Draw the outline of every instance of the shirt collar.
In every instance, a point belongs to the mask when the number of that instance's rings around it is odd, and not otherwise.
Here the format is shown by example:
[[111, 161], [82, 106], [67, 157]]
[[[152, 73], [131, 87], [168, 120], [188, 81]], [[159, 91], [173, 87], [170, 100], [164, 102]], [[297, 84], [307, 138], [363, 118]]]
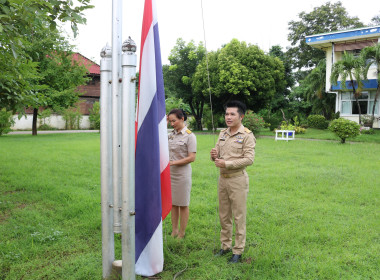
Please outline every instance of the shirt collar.
[[[238, 130], [236, 131], [234, 135], [240, 133], [244, 133], [244, 126], [241, 124]], [[227, 132], [231, 137], [232, 135], [230, 129], [230, 127], [228, 127]]]
[[173, 133], [176, 134], [181, 134], [179, 133], [184, 134], [185, 134], [185, 133], [187, 129], [187, 128], [185, 125], [184, 128], [179, 132], [178, 132], [174, 129], [173, 128]]

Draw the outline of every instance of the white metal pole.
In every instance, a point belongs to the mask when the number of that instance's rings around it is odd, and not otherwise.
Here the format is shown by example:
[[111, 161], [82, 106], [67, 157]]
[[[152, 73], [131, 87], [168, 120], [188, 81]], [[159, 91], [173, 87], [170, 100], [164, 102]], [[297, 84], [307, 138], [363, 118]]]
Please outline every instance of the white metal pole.
[[122, 279], [135, 279], [135, 91], [136, 69], [137, 58], [136, 57], [136, 45], [130, 37], [123, 44], [122, 48], [123, 52], [122, 57], [122, 70], [123, 74], [122, 83], [122, 153], [121, 157], [122, 163], [122, 238]]
[[121, 125], [120, 121], [121, 119], [121, 110], [120, 112], [121, 104], [120, 86], [121, 78], [121, 36], [122, 24], [121, 20], [122, 2], [121, 0], [113, 0], [112, 11], [112, 112], [112, 157], [113, 167], [112, 172], [113, 176], [113, 189], [114, 211], [114, 225], [113, 227], [114, 233], [121, 233], [121, 159], [121, 135], [120, 131]]
[[111, 48], [107, 45], [101, 50], [101, 56], [100, 69], [101, 73], [100, 80], [101, 84], [100, 109], [100, 148], [101, 170], [101, 201], [102, 223], [102, 258], [103, 278], [107, 278], [111, 276], [112, 268], [112, 263], [114, 259], [114, 245], [113, 222], [113, 218], [112, 203], [113, 199], [112, 188], [112, 146], [111, 119], [112, 115], [111, 90], [111, 70], [112, 66], [111, 55]]

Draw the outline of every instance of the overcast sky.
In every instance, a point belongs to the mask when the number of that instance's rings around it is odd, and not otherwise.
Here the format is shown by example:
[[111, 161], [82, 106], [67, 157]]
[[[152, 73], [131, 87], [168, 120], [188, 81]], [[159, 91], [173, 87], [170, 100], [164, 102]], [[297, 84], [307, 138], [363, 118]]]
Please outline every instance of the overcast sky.
[[[288, 29], [288, 23], [292, 20], [298, 20], [298, 14], [304, 11], [308, 13], [329, 1], [322, 0], [263, 0], [259, 1], [251, 0], [200, 0], [157, 0], [157, 9], [161, 46], [162, 60], [163, 64], [169, 64], [168, 57], [178, 38], [182, 38], [187, 42], [194, 40], [197, 44], [204, 39], [202, 16], [202, 2], [205, 27], [206, 43], [208, 51], [216, 50], [234, 38], [252, 44], [257, 44], [263, 51], [268, 51], [271, 46], [280, 44], [284, 49], [291, 44], [287, 41]], [[101, 49], [107, 44], [112, 45], [112, 0], [92, 0], [93, 9], [86, 11], [87, 25], [79, 26], [79, 35], [75, 40], [71, 40], [81, 54], [99, 63]], [[123, 41], [131, 36], [140, 50], [141, 31], [144, 0], [123, 0]], [[380, 13], [380, 3], [373, 0], [341, 0], [349, 15], [358, 17], [365, 24], [370, 23], [371, 18]], [[331, 3], [339, 2], [332, 0]]]

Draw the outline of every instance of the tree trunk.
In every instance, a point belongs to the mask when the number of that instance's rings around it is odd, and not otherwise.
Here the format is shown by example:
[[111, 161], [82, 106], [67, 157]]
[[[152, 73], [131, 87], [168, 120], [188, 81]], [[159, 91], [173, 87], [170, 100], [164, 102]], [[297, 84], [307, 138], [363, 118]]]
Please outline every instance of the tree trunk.
[[354, 85], [354, 81], [352, 79], [351, 81], [352, 86], [353, 90], [353, 92], [358, 108], [359, 118], [359, 122], [360, 126], [362, 124], [361, 121], [361, 110], [360, 105], [358, 100], [358, 96], [355, 89]]
[[35, 135], [36, 137], [37, 133], [37, 120], [38, 112], [38, 108], [34, 108], [33, 110], [33, 114], [32, 129], [32, 135]]
[[202, 116], [203, 115], [199, 114], [199, 109], [198, 112], [194, 109], [196, 109], [193, 105], [191, 101], [190, 100], [189, 104], [191, 111], [191, 112], [193, 115], [196, 121], [197, 129], [197, 130], [201, 131], [203, 130], [202, 123]]
[[358, 98], [355, 94], [355, 99], [358, 107], [359, 119], [359, 124], [363, 124], [361, 122], [361, 111], [360, 104], [358, 100]]
[[197, 124], [197, 130], [202, 131], [203, 130], [202, 123], [202, 118], [198, 116], [197, 116], [196, 120]]
[[372, 110], [371, 123], [371, 128], [373, 127], [374, 117], [377, 100], [380, 92], [380, 86], [378, 85], [375, 97], [373, 106]]

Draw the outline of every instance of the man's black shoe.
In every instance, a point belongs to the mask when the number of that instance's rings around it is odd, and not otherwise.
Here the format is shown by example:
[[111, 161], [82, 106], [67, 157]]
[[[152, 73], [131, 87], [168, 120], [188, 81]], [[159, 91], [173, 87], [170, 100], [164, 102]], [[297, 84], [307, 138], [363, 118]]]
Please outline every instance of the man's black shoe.
[[230, 252], [232, 250], [230, 249], [225, 250], [221, 249], [220, 249], [220, 251], [213, 256], [217, 257], [222, 256]]
[[229, 263], [238, 263], [240, 261], [241, 257], [241, 255], [233, 254], [233, 255], [229, 261]]

